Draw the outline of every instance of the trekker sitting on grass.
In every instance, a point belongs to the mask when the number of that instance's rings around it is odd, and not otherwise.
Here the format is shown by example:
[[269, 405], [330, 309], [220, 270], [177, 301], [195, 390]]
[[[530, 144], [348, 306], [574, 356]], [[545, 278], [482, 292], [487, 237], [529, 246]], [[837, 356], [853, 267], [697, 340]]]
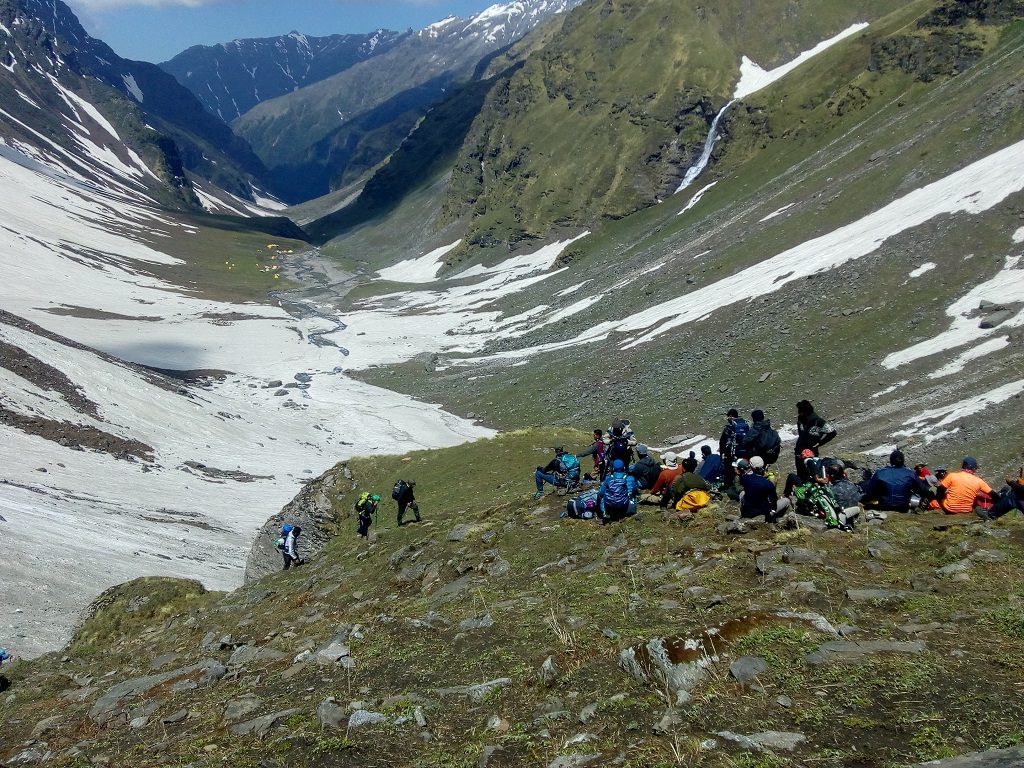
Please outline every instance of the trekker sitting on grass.
[[600, 511], [602, 524], [622, 519], [636, 514], [637, 509], [635, 499], [638, 489], [635, 478], [627, 473], [625, 464], [620, 458], [612, 461], [611, 470], [602, 483], [600, 490]]
[[765, 462], [760, 456], [753, 456], [747, 461], [737, 462], [737, 469], [740, 474], [739, 481], [743, 489], [739, 499], [741, 517], [748, 518], [764, 517], [767, 523], [774, 522], [790, 505], [790, 500], [785, 497], [779, 498], [775, 484], [765, 476]]
[[698, 467], [697, 472], [706, 482], [712, 485], [723, 483], [724, 473], [724, 467], [722, 459], [719, 455], [712, 452], [711, 446], [707, 445], [701, 446], [702, 460]]
[[636, 446], [636, 451], [639, 458], [637, 462], [629, 468], [630, 473], [635, 478], [640, 489], [652, 489], [661, 473], [661, 464], [649, 454], [647, 445], [641, 444]]
[[875, 472], [866, 485], [863, 500], [864, 506], [883, 511], [906, 513], [910, 510], [915, 495], [919, 506], [926, 489], [915, 472], [905, 466], [905, 455], [897, 448], [889, 456], [889, 466]]
[[580, 466], [578, 458], [574, 454], [566, 453], [562, 447], [554, 448], [555, 456], [545, 467], [537, 466], [535, 473], [535, 480], [537, 488], [534, 498], [538, 499], [544, 496], [544, 483], [548, 483], [554, 486], [558, 492], [562, 494], [578, 485], [580, 480]]
[[1018, 478], [1006, 477], [1006, 486], [1001, 492], [993, 507], [989, 510], [979, 509], [976, 513], [985, 520], [994, 520], [1014, 510], [1024, 512], [1024, 467], [1020, 467]]
[[939, 483], [940, 502], [944, 512], [948, 514], [968, 514], [975, 512], [976, 502], [980, 494], [992, 494], [992, 489], [982, 478], [977, 475], [978, 463], [975, 458], [968, 456], [963, 459], [961, 471], [948, 473]]
[[691, 490], [700, 490], [710, 494], [712, 489], [706, 481], [696, 472], [697, 464], [696, 458], [688, 457], [682, 461], [683, 473], [672, 483], [671, 492], [670, 506], [675, 508], [681, 499]]
[[863, 494], [860, 488], [848, 478], [843, 464], [838, 461], [827, 466], [826, 473], [830, 483], [832, 492], [844, 511], [858, 508]]
[[677, 460], [677, 455], [673, 452], [666, 452], [663, 456], [664, 463], [654, 486], [650, 492], [648, 500], [652, 502], [656, 501], [660, 506], [664, 507], [668, 505], [671, 495], [671, 484], [683, 473], [683, 467]]

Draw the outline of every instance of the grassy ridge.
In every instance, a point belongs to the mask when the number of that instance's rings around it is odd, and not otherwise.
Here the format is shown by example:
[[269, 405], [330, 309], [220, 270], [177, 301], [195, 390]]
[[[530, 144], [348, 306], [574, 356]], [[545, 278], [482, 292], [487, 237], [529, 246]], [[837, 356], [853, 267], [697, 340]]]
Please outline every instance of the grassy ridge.
[[[718, 527], [732, 508], [714, 506], [683, 527], [646, 508], [638, 518], [610, 527], [558, 519], [561, 497], [532, 501], [529, 473], [552, 443], [580, 444], [582, 433], [541, 430], [519, 432], [457, 448], [348, 462], [352, 480], [324, 489], [335, 501], [339, 534], [316, 561], [226, 595], [204, 592], [190, 581], [142, 580], [111, 591], [99, 600], [68, 650], [11, 668], [12, 694], [0, 701], [5, 737], [0, 760], [21, 749], [35, 723], [59, 710], [62, 718], [42, 735], [56, 766], [76, 766], [103, 754], [115, 764], [153, 765], [178, 762], [201, 766], [475, 766], [488, 745], [502, 748], [493, 765], [547, 766], [560, 756], [586, 752], [627, 766], [713, 768], [901, 766], [981, 748], [1021, 743], [1021, 703], [1011, 670], [1024, 661], [1024, 630], [1019, 573], [1024, 544], [1020, 519], [1005, 520], [991, 528], [952, 525], [942, 518], [899, 516], [853, 535], [758, 527], [747, 535], [723, 535]], [[715, 625], [726, 627], [714, 662], [686, 705], [667, 709], [662, 687], [634, 682], [618, 666], [618, 650], [660, 635], [690, 638]], [[264, 649], [211, 688], [159, 686], [136, 703], [150, 705], [148, 721], [136, 727], [88, 722], [86, 712], [102, 693], [122, 680], [213, 658], [225, 661], [241, 642]], [[385, 491], [397, 475], [417, 480], [425, 523], [395, 529], [386, 500], [371, 545], [355, 539], [353, 519], [341, 520], [361, 489]], [[806, 657], [834, 637], [800, 620], [771, 618], [780, 609], [817, 613], [836, 626], [848, 624], [856, 641], [924, 641], [912, 654], [876, 653], [843, 662], [809, 664]], [[770, 729], [805, 734], [796, 752], [755, 753], [726, 743], [714, 733], [726, 729], [748, 734]], [[322, 727], [314, 710], [326, 698], [386, 715], [379, 725], [345, 731]], [[226, 702], [242, 698], [256, 702], [246, 718], [295, 709], [260, 737], [232, 734], [223, 718]], [[350, 669], [293, 659], [307, 649], [317, 650], [344, 630], [355, 666]], [[742, 655], [761, 655], [769, 665], [752, 687], [736, 684], [728, 665]], [[512, 681], [475, 701], [435, 690], [498, 679]], [[903, 590], [896, 600], [852, 601], [845, 590], [876, 587]], [[538, 670], [551, 656], [559, 671], [544, 684]], [[186, 709], [182, 725], [161, 725], [159, 720]], [[788, 565], [779, 560], [786, 546], [799, 548]], [[229, 648], [199, 645], [229, 635]], [[418, 706], [427, 727], [413, 725]]]

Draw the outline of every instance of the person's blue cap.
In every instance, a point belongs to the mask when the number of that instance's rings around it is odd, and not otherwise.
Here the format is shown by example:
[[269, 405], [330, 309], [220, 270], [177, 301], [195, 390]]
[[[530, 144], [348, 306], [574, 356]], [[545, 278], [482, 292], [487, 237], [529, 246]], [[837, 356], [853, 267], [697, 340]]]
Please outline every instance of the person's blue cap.
[[963, 459], [962, 467], [965, 469], [973, 471], [976, 471], [978, 467], [978, 462], [976, 458], [968, 456]]
[[625, 463], [620, 459], [613, 460], [612, 469], [617, 471], [625, 469]]

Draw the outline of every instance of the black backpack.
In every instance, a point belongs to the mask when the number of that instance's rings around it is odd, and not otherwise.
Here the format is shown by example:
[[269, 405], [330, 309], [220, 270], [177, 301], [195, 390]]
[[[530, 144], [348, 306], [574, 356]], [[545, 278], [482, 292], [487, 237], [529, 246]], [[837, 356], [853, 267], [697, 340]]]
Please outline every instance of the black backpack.
[[393, 488], [392, 497], [396, 501], [401, 499], [406, 493], [408, 489], [408, 484], [403, 480], [399, 479], [395, 484]]
[[782, 441], [777, 431], [773, 429], [769, 429], [764, 439], [765, 447], [760, 455], [764, 460], [766, 464], [773, 464], [778, 461], [781, 453]]

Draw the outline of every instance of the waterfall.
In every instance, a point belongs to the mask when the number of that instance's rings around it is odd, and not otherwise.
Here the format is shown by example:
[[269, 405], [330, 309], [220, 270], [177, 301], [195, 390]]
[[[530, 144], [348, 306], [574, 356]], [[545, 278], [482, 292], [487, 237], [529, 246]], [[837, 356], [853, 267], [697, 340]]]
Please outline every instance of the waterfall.
[[734, 98], [724, 106], [715, 117], [713, 121], [701, 155], [695, 164], [688, 169], [682, 181], [676, 190], [676, 194], [692, 184], [708, 165], [715, 145], [719, 137], [718, 132], [719, 124], [725, 113], [735, 102]]

